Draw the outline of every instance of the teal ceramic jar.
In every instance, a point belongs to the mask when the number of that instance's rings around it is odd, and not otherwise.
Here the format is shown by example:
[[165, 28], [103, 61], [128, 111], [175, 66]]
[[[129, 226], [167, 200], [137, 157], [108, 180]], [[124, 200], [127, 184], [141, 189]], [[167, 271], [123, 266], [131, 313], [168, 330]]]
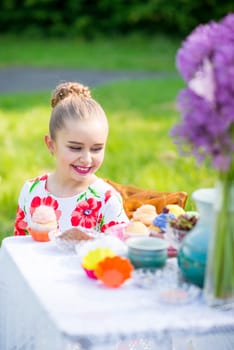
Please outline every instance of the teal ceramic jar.
[[168, 242], [162, 239], [153, 237], [138, 237], [136, 238], [129, 238], [126, 242], [128, 249], [128, 254], [127, 252], [128, 257], [136, 269], [137, 268], [148, 268], [153, 269], [163, 267], [167, 259], [167, 250], [169, 245]]
[[208, 246], [210, 235], [214, 221], [213, 203], [214, 201], [214, 189], [210, 188], [205, 189], [200, 189], [192, 193], [192, 198], [195, 202], [199, 213], [199, 217], [198, 221], [196, 225], [183, 240], [178, 252], [178, 264], [182, 274], [187, 280], [196, 285], [203, 288], [206, 267]]

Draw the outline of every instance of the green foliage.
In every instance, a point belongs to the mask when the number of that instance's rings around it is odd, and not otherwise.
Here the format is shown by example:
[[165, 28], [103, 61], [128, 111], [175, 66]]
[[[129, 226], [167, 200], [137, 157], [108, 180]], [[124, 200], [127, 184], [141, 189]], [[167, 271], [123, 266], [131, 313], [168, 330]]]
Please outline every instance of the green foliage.
[[137, 31], [143, 33], [153, 34], [158, 33], [169, 33], [172, 35], [180, 35], [184, 36], [200, 23], [206, 22], [212, 19], [217, 20], [224, 16], [229, 12], [234, 12], [234, 7], [233, 0], [227, 0], [218, 6], [216, 0], [175, 0], [171, 1], [157, 0], [150, 0], [146, 1], [138, 0], [131, 0], [127, 1], [123, 0], [91, 0], [87, 1], [83, 0], [69, 0], [65, 1], [55, 0], [12, 0], [3, 0], [0, 4], [0, 29], [1, 33], [23, 33], [34, 37], [39, 36], [49, 37], [50, 36], [82, 36], [88, 39], [92, 39], [101, 34], [108, 36], [117, 34], [120, 35]]
[[[197, 167], [193, 158], [181, 158], [169, 135], [169, 131], [179, 117], [175, 105], [177, 92], [184, 85], [180, 79], [171, 77], [166, 79], [128, 80], [97, 87], [93, 91], [93, 97], [97, 99], [106, 111], [110, 125], [110, 133], [106, 153], [105, 161], [98, 175], [122, 183], [164, 191], [173, 191], [182, 190], [187, 191], [189, 195], [198, 187], [212, 187], [214, 182], [214, 176], [212, 171], [204, 166]], [[44, 144], [43, 137], [47, 131], [50, 112], [50, 91], [38, 94], [19, 94], [0, 96], [0, 152], [1, 156], [0, 173], [0, 183], [1, 187], [0, 196], [0, 220], [1, 234], [0, 239], [13, 233], [13, 225], [19, 192], [25, 180], [51, 170], [54, 165], [54, 161]], [[192, 210], [194, 205], [189, 198], [187, 208]]]

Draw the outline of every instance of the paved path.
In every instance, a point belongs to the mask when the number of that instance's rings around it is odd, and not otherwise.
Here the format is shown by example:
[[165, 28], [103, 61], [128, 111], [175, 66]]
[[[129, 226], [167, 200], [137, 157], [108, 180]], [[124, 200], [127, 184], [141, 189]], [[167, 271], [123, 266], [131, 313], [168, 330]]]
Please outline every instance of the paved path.
[[118, 80], [129, 79], [157, 78], [171, 76], [173, 73], [151, 72], [138, 71], [133, 72], [125, 71], [109, 71], [87, 70], [63, 69], [37, 68], [21, 67], [9, 67], [0, 69], [0, 94], [18, 92], [40, 91], [45, 90], [53, 90], [57, 84], [63, 81], [78, 81], [90, 87], [96, 86], [104, 83]]

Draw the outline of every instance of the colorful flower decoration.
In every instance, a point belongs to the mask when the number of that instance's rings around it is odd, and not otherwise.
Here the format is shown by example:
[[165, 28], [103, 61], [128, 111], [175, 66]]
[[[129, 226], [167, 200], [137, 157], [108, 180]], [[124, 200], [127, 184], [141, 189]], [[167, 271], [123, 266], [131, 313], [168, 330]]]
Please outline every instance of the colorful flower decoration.
[[[176, 61], [178, 69], [186, 84], [185, 88], [179, 92], [178, 105], [181, 116], [180, 123], [173, 127], [171, 134], [183, 155], [194, 155], [198, 162], [207, 161], [217, 170], [218, 179], [216, 189], [217, 198], [215, 200], [214, 211], [215, 215], [212, 236], [208, 251], [208, 265], [206, 272], [205, 294], [211, 302], [212, 297], [218, 300], [217, 305], [221, 305], [221, 300], [233, 300], [234, 294], [234, 268], [233, 219], [232, 207], [233, 203], [234, 157], [234, 13], [230, 13], [217, 23], [213, 21], [204, 25], [200, 25], [186, 38], [177, 54]], [[210, 289], [206, 295], [206, 290]]]
[[231, 167], [233, 163], [234, 143], [234, 88], [233, 84], [234, 78], [234, 14], [229, 14], [219, 22], [211, 22], [207, 24], [198, 26], [186, 39], [178, 51], [176, 59], [177, 68], [184, 79], [187, 86], [180, 91], [178, 98], [178, 106], [181, 113], [181, 122], [173, 127], [171, 134], [179, 148], [184, 154], [188, 154], [192, 153], [200, 163], [206, 159], [210, 160], [213, 167], [223, 172], [228, 171]]

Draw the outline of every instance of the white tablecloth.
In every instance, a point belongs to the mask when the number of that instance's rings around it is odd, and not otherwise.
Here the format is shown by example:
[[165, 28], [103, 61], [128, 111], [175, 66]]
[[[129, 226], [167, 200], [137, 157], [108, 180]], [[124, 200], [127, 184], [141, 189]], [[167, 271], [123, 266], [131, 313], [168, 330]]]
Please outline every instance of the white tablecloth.
[[204, 303], [202, 296], [191, 303], [179, 306], [160, 303], [154, 295], [152, 290], [137, 288], [131, 279], [118, 289], [110, 289], [98, 282], [87, 277], [81, 267], [77, 256], [60, 252], [52, 242], [44, 243], [35, 242], [29, 237], [9, 237], [4, 240], [0, 252], [0, 350], [7, 350], [143, 350], [172, 349], [172, 339], [176, 350], [186, 349], [191, 338], [193, 342], [193, 349], [205, 350], [209, 349], [224, 350], [234, 350], [234, 315], [232, 311], [222, 311], [210, 308]]

